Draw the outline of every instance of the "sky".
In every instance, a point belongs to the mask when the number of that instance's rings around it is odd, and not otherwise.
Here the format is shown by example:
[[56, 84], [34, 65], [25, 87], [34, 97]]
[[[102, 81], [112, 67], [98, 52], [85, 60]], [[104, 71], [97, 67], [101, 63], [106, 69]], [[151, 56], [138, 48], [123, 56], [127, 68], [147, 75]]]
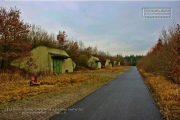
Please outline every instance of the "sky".
[[[124, 56], [127, 55], [145, 55], [146, 53], [157, 41], [163, 28], [168, 29], [169, 26], [175, 24], [180, 24], [180, 1], [116, 1], [77, 1], [61, 1], [55, 0], [51, 1], [35, 0], [0, 0], [0, 6], [8, 9], [16, 6], [21, 12], [21, 19], [30, 24], [40, 25], [44, 29], [50, 33], [57, 35], [59, 31], [65, 31], [68, 36], [68, 38], [83, 42], [86, 47], [90, 46], [94, 47], [97, 46], [97, 49], [102, 51], [107, 52], [112, 55], [120, 54]], [[168, 8], [172, 9], [172, 18], [143, 18], [143, 8]]]

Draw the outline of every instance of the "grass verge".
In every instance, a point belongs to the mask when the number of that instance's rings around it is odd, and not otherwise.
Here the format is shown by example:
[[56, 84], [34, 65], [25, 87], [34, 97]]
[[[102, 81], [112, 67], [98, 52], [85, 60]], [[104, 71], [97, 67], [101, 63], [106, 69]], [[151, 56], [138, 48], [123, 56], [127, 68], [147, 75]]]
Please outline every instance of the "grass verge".
[[0, 119], [2, 120], [13, 119], [17, 120], [22, 119], [35, 119], [44, 120], [49, 119], [52, 115], [57, 114], [61, 111], [70, 106], [101, 87], [109, 82], [130, 68], [131, 67], [115, 67], [106, 69], [94, 70], [89, 70], [72, 73], [55, 75], [43, 77], [39, 77], [38, 80], [42, 82], [43, 84], [39, 86], [29, 87], [29, 80], [24, 79], [17, 73], [15, 73], [13, 78], [10, 80], [4, 78], [9, 78], [8, 73], [0, 73], [0, 77], [4, 76], [3, 77], [5, 81], [1, 81], [0, 88], [1, 88], [0, 95]]
[[150, 73], [146, 73], [142, 70], [139, 70], [139, 71], [144, 79], [145, 82], [154, 98], [156, 102], [160, 109], [160, 111], [167, 120], [180, 120], [180, 85], [178, 84], [176, 84], [170, 80], [169, 80], [164, 77], [159, 75], [155, 75]]

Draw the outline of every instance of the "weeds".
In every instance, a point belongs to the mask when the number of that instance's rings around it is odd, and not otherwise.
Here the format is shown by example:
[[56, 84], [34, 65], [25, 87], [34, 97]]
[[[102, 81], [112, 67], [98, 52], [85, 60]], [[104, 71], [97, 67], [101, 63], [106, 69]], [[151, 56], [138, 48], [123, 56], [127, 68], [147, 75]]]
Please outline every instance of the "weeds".
[[158, 75], [156, 75], [148, 73], [143, 72], [145, 71], [139, 70], [144, 78], [145, 78], [145, 83], [146, 83], [159, 107], [161, 112], [167, 120], [179, 120], [180, 118], [180, 85], [173, 82], [162, 76]]
[[[22, 79], [17, 81], [11, 82], [13, 81], [6, 81], [4, 84], [3, 82], [4, 86], [0, 83], [0, 88], [6, 86], [6, 91], [1, 88], [1, 92], [0, 96], [1, 100], [0, 107], [0, 119], [40, 119], [47, 120], [62, 109], [70, 106], [76, 102], [80, 100], [89, 94], [93, 92], [102, 86], [106, 84], [127, 70], [131, 68], [129, 67], [119, 67], [117, 68], [106, 69], [100, 70], [86, 70], [84, 73], [83, 71], [79, 72], [65, 74], [53, 75], [44, 77], [42, 76], [37, 79], [43, 83], [43, 84], [39, 86], [35, 86], [31, 87], [29, 85], [29, 80], [27, 79]], [[26, 115], [22, 114], [26, 108], [28, 109], [32, 108], [33, 109], [39, 108], [37, 109], [44, 109], [44, 108], [48, 109], [51, 114], [34, 114], [32, 115], [28, 114]], [[20, 110], [18, 111], [7, 111], [7, 109], [11, 109], [12, 108]], [[11, 86], [8, 84], [11, 83]], [[112, 75], [112, 71], [113, 69], [113, 73]], [[1, 73], [0, 76], [1, 78]]]
[[[58, 90], [65, 89], [65, 87], [78, 85], [85, 84], [90, 84], [100, 79], [104, 79], [105, 73], [107, 77], [108, 73], [109, 74], [109, 78], [114, 77], [120, 74], [118, 70], [123, 70], [129, 68], [127, 67], [120, 67], [118, 68], [114, 68], [109, 69], [87, 71], [83, 72], [72, 73], [55, 75], [43, 76], [38, 77], [38, 81], [42, 83], [41, 84], [40, 86], [35, 86], [31, 87], [29, 86], [30, 78], [24, 78], [23, 75], [18, 72], [11, 73], [7, 72], [2, 72], [0, 75], [1, 80], [0, 81], [0, 103], [8, 102], [17, 100], [25, 98], [29, 96], [34, 96], [39, 94], [44, 93], [50, 92], [54, 90]], [[113, 75], [112, 73], [112, 69], [117, 72], [113, 72]]]

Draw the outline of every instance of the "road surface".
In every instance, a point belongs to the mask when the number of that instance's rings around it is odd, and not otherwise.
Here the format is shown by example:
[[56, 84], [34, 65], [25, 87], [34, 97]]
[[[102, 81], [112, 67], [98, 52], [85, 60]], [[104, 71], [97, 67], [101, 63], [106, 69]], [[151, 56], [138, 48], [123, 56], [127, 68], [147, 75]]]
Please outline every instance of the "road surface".
[[144, 83], [141, 77], [138, 72], [136, 67], [133, 67], [133, 68], [129, 70], [112, 81], [96, 91], [75, 104], [69, 108], [65, 109], [64, 111], [57, 115], [53, 116], [50, 120], [163, 120], [163, 118], [159, 111], [158, 106], [157, 108], [156, 104], [147, 87]]

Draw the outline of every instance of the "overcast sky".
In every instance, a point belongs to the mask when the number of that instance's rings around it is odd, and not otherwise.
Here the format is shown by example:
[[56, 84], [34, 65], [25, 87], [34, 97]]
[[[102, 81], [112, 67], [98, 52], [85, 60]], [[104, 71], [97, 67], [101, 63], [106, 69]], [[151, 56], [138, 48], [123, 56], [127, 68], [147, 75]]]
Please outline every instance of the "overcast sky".
[[[56, 1], [50, 2], [46, 0], [46, 2], [39, 1], [21, 0], [0, 0], [0, 6], [8, 8], [16, 6], [22, 12], [21, 16], [24, 21], [28, 23], [33, 24], [40, 25], [44, 29], [50, 33], [57, 35], [59, 30], [66, 32], [69, 38], [73, 38], [84, 43], [86, 47], [89, 46], [97, 46], [98, 50], [101, 50], [105, 52], [109, 51], [108, 52], [113, 55], [119, 54], [123, 55], [141, 55], [146, 53], [156, 42], [160, 34], [163, 27], [166, 29], [174, 23], [180, 23], [180, 1], [171, 2], [153, 1], [146, 2], [144, 1], [117, 1], [113, 2], [107, 1], [99, 1], [101, 2], [93, 1], [88, 2], [86, 1], [80, 1], [68, 2]], [[167, 19], [143, 18], [142, 13], [144, 7], [155, 7], [157, 8], [168, 7], [172, 9], [172, 19]]]

